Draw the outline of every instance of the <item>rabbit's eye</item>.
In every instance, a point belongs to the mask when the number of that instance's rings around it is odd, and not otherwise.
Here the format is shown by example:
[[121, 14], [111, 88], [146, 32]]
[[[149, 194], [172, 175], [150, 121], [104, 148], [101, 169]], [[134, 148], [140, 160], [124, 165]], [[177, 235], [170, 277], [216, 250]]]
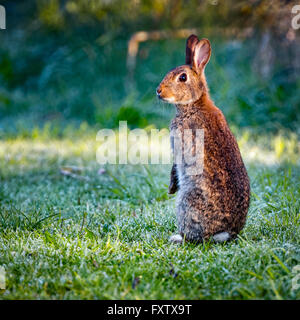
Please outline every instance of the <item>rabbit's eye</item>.
[[181, 82], [185, 82], [187, 80], [187, 76], [186, 73], [182, 73], [179, 77], [179, 81]]

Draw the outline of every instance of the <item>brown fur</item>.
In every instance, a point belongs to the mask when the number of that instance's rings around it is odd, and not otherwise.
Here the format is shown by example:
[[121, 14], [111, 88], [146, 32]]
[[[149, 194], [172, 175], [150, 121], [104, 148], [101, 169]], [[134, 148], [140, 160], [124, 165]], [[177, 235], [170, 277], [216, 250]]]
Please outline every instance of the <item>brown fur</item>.
[[[250, 198], [250, 190], [249, 179], [236, 141], [228, 126], [225, 118], [221, 111], [215, 106], [209, 95], [204, 72], [205, 66], [209, 59], [211, 53], [210, 42], [206, 39], [198, 40], [197, 36], [191, 35], [187, 41], [186, 56], [187, 65], [180, 66], [170, 71], [162, 81], [157, 90], [159, 97], [164, 100], [175, 104], [177, 110], [176, 116], [171, 123], [171, 134], [176, 130], [193, 129], [193, 135], [196, 129], [204, 129], [204, 166], [202, 175], [186, 175], [187, 163], [173, 164], [169, 192], [174, 193], [178, 191], [176, 203], [179, 233], [189, 241], [201, 241], [221, 232], [228, 232], [231, 238], [235, 238], [245, 224]], [[187, 76], [187, 82], [181, 82], [178, 77], [184, 72]]]

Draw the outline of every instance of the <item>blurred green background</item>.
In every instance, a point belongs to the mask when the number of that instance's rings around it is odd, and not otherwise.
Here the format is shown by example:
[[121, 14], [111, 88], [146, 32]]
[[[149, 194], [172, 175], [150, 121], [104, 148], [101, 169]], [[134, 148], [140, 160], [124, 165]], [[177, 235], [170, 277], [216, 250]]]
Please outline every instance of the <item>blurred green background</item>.
[[160, 103], [155, 96], [155, 88], [169, 69], [184, 63], [185, 40], [173, 38], [157, 41], [146, 41], [140, 45], [136, 61], [136, 67], [132, 78], [128, 77], [126, 62], [128, 40], [136, 31], [175, 30], [183, 28], [197, 28], [199, 37], [208, 37], [212, 44], [212, 58], [206, 70], [211, 95], [217, 106], [222, 109], [232, 128], [245, 128], [257, 132], [293, 131], [299, 135], [300, 85], [299, 73], [300, 67], [299, 31], [291, 29], [291, 9], [295, 1], [221, 1], [125, 0], [29, 0], [25, 1], [2, 1], [7, 13], [7, 30], [0, 30], [0, 137], [19, 136], [29, 137], [41, 131], [56, 138], [77, 130], [86, 130], [90, 128], [117, 127], [119, 120], [127, 120], [131, 128], [153, 125], [159, 128], [167, 127], [174, 111], [173, 107]]

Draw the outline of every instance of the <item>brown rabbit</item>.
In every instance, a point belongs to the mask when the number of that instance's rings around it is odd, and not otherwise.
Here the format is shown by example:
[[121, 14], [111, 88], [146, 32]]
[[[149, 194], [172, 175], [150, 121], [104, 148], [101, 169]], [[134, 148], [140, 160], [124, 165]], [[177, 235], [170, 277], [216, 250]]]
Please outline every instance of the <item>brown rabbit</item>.
[[[179, 163], [175, 161], [172, 168], [169, 194], [178, 191], [176, 202], [179, 235], [174, 235], [169, 239], [173, 242], [180, 242], [184, 239], [197, 242], [212, 238], [219, 243], [235, 238], [244, 226], [249, 206], [250, 196], [250, 190], [249, 179], [236, 141], [228, 126], [225, 118], [221, 111], [215, 106], [209, 95], [204, 72], [205, 67], [209, 60], [211, 53], [211, 43], [206, 39], [199, 40], [194, 34], [187, 39], [186, 50], [186, 64], [171, 70], [164, 78], [156, 90], [159, 98], [176, 106], [176, 115], [170, 126], [172, 136], [182, 142], [178, 148], [171, 138], [171, 144], [174, 155], [187, 146], [195, 156], [196, 151], [195, 140], [197, 129], [202, 129], [204, 139], [202, 161], [202, 171], [195, 174], [187, 174], [190, 164], [184, 159]], [[188, 128], [192, 132], [190, 141], [185, 144], [183, 138]]]

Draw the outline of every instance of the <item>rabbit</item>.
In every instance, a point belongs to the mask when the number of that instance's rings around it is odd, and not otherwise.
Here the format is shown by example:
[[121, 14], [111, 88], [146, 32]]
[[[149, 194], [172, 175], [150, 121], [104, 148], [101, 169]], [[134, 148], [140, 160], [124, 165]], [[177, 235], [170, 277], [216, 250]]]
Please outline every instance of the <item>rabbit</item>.
[[[211, 239], [216, 242], [225, 242], [235, 238], [244, 226], [250, 202], [250, 181], [235, 138], [229, 128], [223, 113], [214, 104], [210, 97], [204, 72], [211, 55], [211, 46], [208, 39], [200, 39], [195, 35], [191, 35], [186, 41], [186, 64], [169, 71], [156, 89], [156, 93], [159, 99], [175, 105], [177, 114], [170, 124], [171, 146], [173, 154], [182, 152], [183, 138], [187, 129], [193, 132], [188, 147], [194, 155], [197, 150], [195, 143], [196, 130], [200, 128], [203, 132], [202, 170], [193, 174], [187, 174], [190, 164], [184, 159], [173, 164], [170, 179], [169, 194], [177, 193], [176, 200], [176, 210], [179, 234], [171, 236], [170, 241], [176, 243], [180, 243], [184, 241], [201, 242]], [[175, 142], [177, 138], [181, 144], [179, 148]]]

